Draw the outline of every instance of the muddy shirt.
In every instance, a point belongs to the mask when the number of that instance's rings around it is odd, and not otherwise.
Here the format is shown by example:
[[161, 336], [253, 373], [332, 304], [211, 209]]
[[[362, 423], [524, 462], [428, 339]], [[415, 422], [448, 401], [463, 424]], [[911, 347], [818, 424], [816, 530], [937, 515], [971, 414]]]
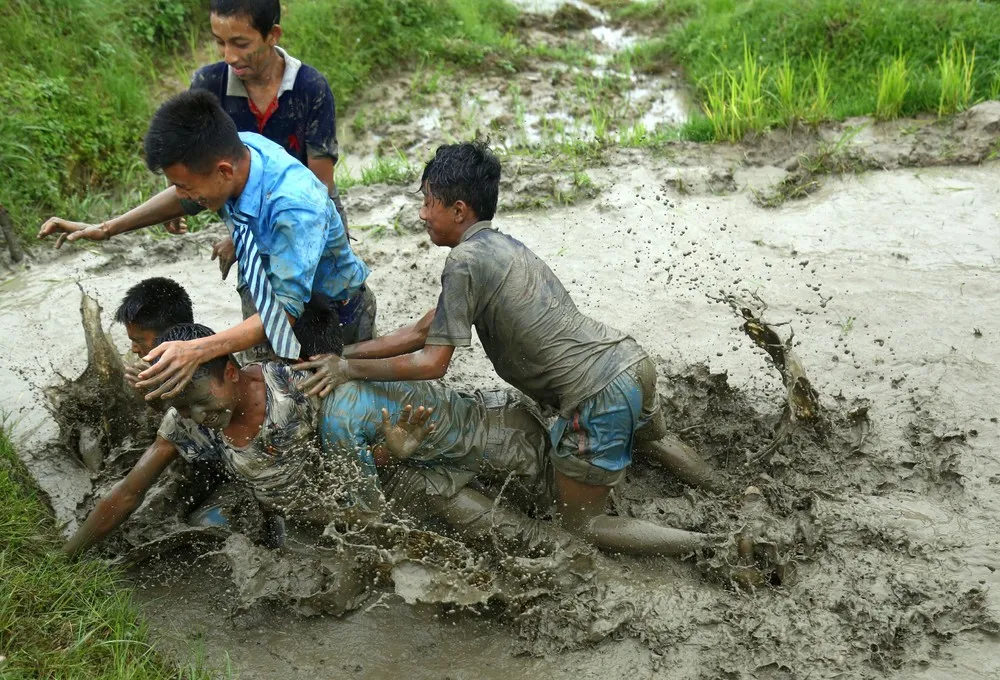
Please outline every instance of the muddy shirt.
[[578, 404], [606, 387], [621, 372], [647, 355], [631, 337], [581, 313], [551, 269], [521, 242], [494, 229], [488, 221], [475, 224], [464, 233], [461, 242], [449, 253], [442, 276], [442, 289], [426, 345], [470, 346], [473, 325], [499, 376], [546, 407], [552, 407], [568, 418]]
[[352, 381], [338, 387], [325, 401], [320, 422], [321, 443], [327, 456], [358, 460], [369, 480], [377, 480], [375, 465], [370, 449], [383, 441], [381, 409], [387, 409], [394, 423], [406, 405], [431, 407], [435, 409], [432, 418], [437, 427], [402, 465], [418, 468], [426, 481], [426, 493], [450, 497], [472, 480], [480, 466], [487, 439], [485, 410], [479, 400], [430, 381], [398, 382], [376, 382]]
[[220, 461], [230, 473], [249, 484], [258, 498], [271, 505], [283, 506], [288, 496], [301, 492], [314, 462], [317, 457], [316, 424], [317, 404], [299, 390], [297, 384], [305, 376], [280, 362], [260, 363], [266, 391], [266, 415], [258, 435], [243, 448], [231, 444], [219, 430], [210, 429], [183, 417], [173, 407], [167, 412], [157, 434], [171, 442], [185, 459], [192, 461]]

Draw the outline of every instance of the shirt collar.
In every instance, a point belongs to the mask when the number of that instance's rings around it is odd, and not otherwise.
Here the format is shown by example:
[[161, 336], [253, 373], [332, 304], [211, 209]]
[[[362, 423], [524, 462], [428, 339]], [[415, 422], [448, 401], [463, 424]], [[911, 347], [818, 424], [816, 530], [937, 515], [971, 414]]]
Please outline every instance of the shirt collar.
[[[293, 57], [280, 47], [273, 47], [285, 63], [283, 76], [277, 94], [278, 99], [286, 91], [292, 90], [302, 63], [299, 59]], [[232, 67], [227, 65], [228, 72], [226, 96], [249, 98], [245, 85], [236, 75]]]
[[250, 146], [246, 146], [249, 152], [250, 162], [250, 169], [248, 178], [242, 192], [238, 197], [227, 202], [230, 212], [255, 218], [259, 218], [262, 201], [263, 188], [262, 184], [263, 176], [263, 158], [257, 150]]
[[464, 232], [460, 238], [459, 243], [462, 243], [481, 231], [488, 229], [494, 229], [490, 220], [486, 220], [475, 223]]

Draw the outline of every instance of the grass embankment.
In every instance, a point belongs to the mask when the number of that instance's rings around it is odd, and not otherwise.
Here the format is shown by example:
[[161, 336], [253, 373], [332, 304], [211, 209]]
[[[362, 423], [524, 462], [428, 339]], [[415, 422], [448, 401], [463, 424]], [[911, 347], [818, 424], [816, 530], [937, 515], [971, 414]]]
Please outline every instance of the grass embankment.
[[211, 676], [196, 664], [180, 669], [165, 662], [149, 645], [147, 631], [126, 588], [119, 585], [117, 575], [98, 561], [70, 562], [59, 550], [60, 544], [50, 515], [16, 453], [5, 430], [0, 427], [0, 678], [23, 679], [71, 678], [77, 680], [96, 678], [126, 679], [207, 678]]
[[613, 11], [619, 19], [656, 26], [659, 36], [637, 47], [627, 57], [635, 68], [656, 69], [667, 63], [679, 63], [695, 86], [706, 115], [689, 124], [685, 136], [697, 139], [734, 139], [769, 127], [843, 119], [851, 116], [871, 115], [882, 120], [925, 113], [949, 115], [983, 99], [996, 98], [1000, 92], [1000, 4], [971, 0], [662, 0], [632, 3]]
[[[180, 78], [174, 87], [182, 87], [197, 65], [191, 56], [208, 38], [207, 1], [198, 0], [12, 0], [0, 4], [3, 38], [0, 42], [0, 145], [0, 204], [10, 212], [17, 229], [25, 238], [34, 234], [45, 215], [60, 214], [83, 220], [99, 220], [138, 201], [162, 184], [149, 175], [141, 160], [141, 139], [158, 99], [170, 93], [163, 80]], [[292, 0], [284, 6], [285, 45], [298, 56], [320, 69], [328, 78], [341, 109], [380, 71], [428, 58], [470, 65], [508, 59], [515, 43], [506, 33], [518, 14], [502, 0]]]

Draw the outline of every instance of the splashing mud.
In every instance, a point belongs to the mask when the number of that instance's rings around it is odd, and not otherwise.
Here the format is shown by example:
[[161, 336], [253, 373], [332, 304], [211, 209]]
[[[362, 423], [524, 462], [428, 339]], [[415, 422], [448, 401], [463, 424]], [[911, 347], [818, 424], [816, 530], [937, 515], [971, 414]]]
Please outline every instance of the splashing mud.
[[[211, 473], [176, 465], [105, 551], [131, 563], [147, 612], [164, 646], [183, 651], [198, 643], [215, 659], [228, 650], [243, 678], [288, 677], [505, 677], [528, 674], [578, 678], [620, 676], [734, 677], [978, 677], [996, 672], [999, 543], [996, 534], [1000, 394], [992, 377], [1000, 358], [995, 336], [1000, 281], [995, 236], [1000, 205], [996, 164], [889, 171], [831, 178], [804, 199], [762, 209], [750, 190], [781, 182], [794, 147], [779, 136], [745, 147], [678, 147], [675, 159], [616, 150], [612, 165], [587, 169], [606, 189], [595, 198], [544, 213], [502, 212], [496, 223], [548, 260], [584, 310], [631, 333], [658, 359], [662, 399], [675, 432], [725, 472], [731, 488], [720, 495], [686, 489], [640, 459], [613, 500], [613, 512], [687, 529], [724, 532], [732, 544], [682, 561], [599, 555], [512, 557], [485, 545], [465, 545], [406, 516], [299, 536], [278, 551], [262, 547], [261, 516], [231, 483], [232, 505], [246, 508], [235, 533], [191, 526], [190, 515], [216, 482]], [[219, 327], [239, 320], [235, 293], [220, 286], [207, 235], [157, 241], [129, 236], [99, 249], [60, 251], [0, 285], [0, 323], [16, 341], [0, 347], [0, 393], [30, 468], [68, 529], [130, 464], [146, 440], [106, 425], [87, 398], [63, 398], [58, 411], [98, 433], [88, 439], [52, 419], [43, 390], [57, 373], [83, 377], [53, 393], [93, 393], [102, 370], [88, 369], [88, 345], [95, 364], [114, 365], [115, 352], [78, 330], [79, 282], [108, 309], [140, 277], [172, 274], [191, 291], [199, 321]], [[384, 328], [411, 321], [434, 303], [444, 256], [417, 233], [381, 239], [363, 233], [357, 249], [371, 267]], [[851, 139], [852, 153], [895, 160], [891, 168], [915, 162], [915, 148], [936, 164], [944, 148], [980, 161], [989, 155], [992, 104], [908, 136], [894, 136], [881, 127]], [[348, 194], [348, 210], [362, 223], [407, 204], [405, 189], [382, 186]], [[478, 348], [457, 355], [449, 383], [459, 387], [490, 387], [498, 381]], [[755, 301], [755, 295], [770, 306], [738, 304], [778, 334], [749, 337], [728, 300]], [[790, 418], [800, 394], [813, 418]], [[111, 339], [124, 347], [122, 329], [111, 326]], [[769, 567], [754, 579], [750, 565]]]

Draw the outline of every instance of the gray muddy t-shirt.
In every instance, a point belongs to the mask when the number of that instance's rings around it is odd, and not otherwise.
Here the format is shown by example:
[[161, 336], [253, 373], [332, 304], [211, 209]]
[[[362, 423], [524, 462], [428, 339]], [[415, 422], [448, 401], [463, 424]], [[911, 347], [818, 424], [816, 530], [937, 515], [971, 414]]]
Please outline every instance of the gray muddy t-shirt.
[[426, 345], [470, 346], [473, 325], [499, 376], [544, 406], [555, 408], [568, 418], [580, 403], [600, 391], [627, 368], [647, 355], [631, 337], [581, 313], [551, 269], [525, 245], [493, 228], [486, 220], [470, 227], [448, 256], [442, 276], [442, 289]]

